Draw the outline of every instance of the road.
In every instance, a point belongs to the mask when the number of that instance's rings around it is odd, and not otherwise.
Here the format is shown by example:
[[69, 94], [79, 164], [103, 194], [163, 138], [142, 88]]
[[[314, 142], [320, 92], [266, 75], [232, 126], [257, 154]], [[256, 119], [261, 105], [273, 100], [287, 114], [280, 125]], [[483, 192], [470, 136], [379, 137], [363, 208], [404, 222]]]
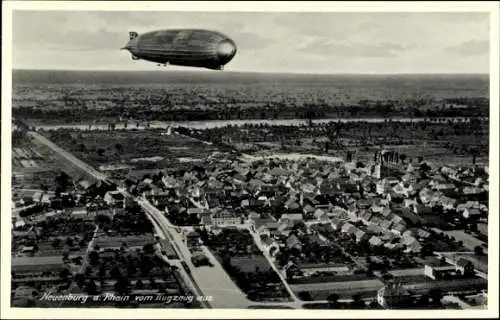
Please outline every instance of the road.
[[93, 176], [97, 179], [105, 181], [109, 181], [108, 180], [107, 176], [103, 174], [65, 150], [61, 148], [43, 136], [30, 130], [27, 134], [40, 143], [41, 143], [48, 147], [73, 164], [82, 170]]
[[[200, 289], [200, 295], [209, 296], [214, 297], [210, 304], [215, 308], [244, 308], [252, 303], [245, 296], [230, 279], [226, 273], [221, 274], [220, 269], [216, 268], [195, 267], [191, 261], [191, 252], [183, 240], [181, 235], [176, 230], [177, 227], [168, 220], [163, 213], [141, 196], [137, 200], [139, 204], [153, 219], [159, 226], [163, 232], [173, 245], [174, 249], [179, 257], [188, 267], [186, 271], [188, 275]], [[183, 265], [181, 263], [181, 269], [185, 269]], [[215, 264], [214, 258], [210, 260]]]

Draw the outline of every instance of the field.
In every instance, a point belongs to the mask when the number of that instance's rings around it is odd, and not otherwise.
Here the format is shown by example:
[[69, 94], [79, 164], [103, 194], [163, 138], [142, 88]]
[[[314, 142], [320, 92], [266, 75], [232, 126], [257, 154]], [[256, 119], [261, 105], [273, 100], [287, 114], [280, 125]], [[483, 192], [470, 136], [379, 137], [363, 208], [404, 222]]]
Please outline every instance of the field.
[[97, 237], [94, 242], [94, 245], [99, 245], [99, 247], [103, 249], [110, 248], [119, 248], [125, 244], [126, 246], [131, 248], [136, 247], [141, 247], [141, 248], [145, 245], [149, 243], [154, 243], [154, 239], [152, 234], [147, 235], [133, 236], [119, 236], [115, 237], [105, 236]]
[[266, 258], [262, 256], [253, 256], [249, 257], [236, 257], [232, 259], [232, 264], [236, 267], [242, 272], [253, 272], [257, 269], [258, 269], [262, 271], [270, 270], [271, 268]]
[[[37, 120], [48, 123], [83, 123], [102, 122], [124, 118], [163, 121], [195, 121], [241, 119], [276, 119], [342, 117], [362, 116], [413, 115], [443, 106], [443, 100], [457, 98], [487, 99], [489, 90], [488, 75], [400, 75], [396, 76], [324, 75], [260, 74], [228, 72], [221, 73], [169, 72], [167, 78], [163, 72], [87, 72], [16, 70], [13, 74], [13, 115], [20, 118]], [[441, 115], [459, 114], [469, 116], [480, 113], [487, 114], [487, 105], [483, 99], [479, 104], [469, 101], [464, 103], [471, 108], [464, 110], [440, 110]], [[444, 103], [459, 106], [465, 102], [449, 100]], [[370, 106], [374, 101], [384, 102]]]
[[[214, 152], [219, 151], [216, 147], [202, 143], [192, 138], [181, 135], [164, 135], [162, 131], [156, 130], [132, 131], [87, 131], [61, 129], [47, 132], [43, 134], [52, 141], [95, 167], [112, 175], [115, 173], [115, 178], [138, 171], [144, 174], [170, 167], [174, 164], [178, 164], [187, 158], [199, 158], [206, 159]], [[193, 164], [188, 161], [188, 165]]]
[[308, 292], [314, 300], [326, 300], [328, 296], [333, 293], [337, 294], [342, 298], [351, 298], [355, 294], [360, 294], [364, 297], [373, 297], [379, 289], [385, 285], [380, 280], [376, 279], [371, 279], [369, 280], [334, 282], [304, 284], [292, 284], [291, 287], [293, 291], [297, 294], [300, 292]]

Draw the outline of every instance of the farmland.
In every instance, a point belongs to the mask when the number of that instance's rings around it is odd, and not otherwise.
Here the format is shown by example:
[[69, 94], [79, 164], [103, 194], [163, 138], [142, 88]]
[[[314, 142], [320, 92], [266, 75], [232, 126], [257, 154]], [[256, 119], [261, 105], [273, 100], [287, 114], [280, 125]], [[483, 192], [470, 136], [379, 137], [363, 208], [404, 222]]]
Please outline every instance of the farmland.
[[187, 158], [200, 159], [207, 159], [213, 152], [218, 151], [216, 147], [202, 143], [189, 137], [178, 135], [168, 135], [160, 130], [130, 131], [93, 131], [89, 132], [77, 130], [60, 129], [44, 133], [47, 137], [63, 148], [71, 152], [81, 159], [86, 159], [89, 163], [103, 171], [107, 171], [121, 178], [125, 174], [137, 171], [143, 174], [157, 171], [161, 169], [170, 167], [174, 164], [179, 164]]

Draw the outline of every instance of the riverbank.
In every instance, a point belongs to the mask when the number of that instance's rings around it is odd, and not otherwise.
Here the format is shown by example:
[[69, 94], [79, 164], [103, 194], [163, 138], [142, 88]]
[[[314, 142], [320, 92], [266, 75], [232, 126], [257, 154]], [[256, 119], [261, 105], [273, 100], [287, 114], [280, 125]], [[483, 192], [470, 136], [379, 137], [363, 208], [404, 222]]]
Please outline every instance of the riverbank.
[[[112, 122], [115, 130], [133, 130], [156, 129], [166, 129], [170, 127], [185, 127], [193, 129], [207, 129], [224, 127], [229, 126], [259, 125], [280, 126], [307, 126], [310, 122], [305, 119], [283, 119], [261, 120], [223, 120], [201, 121], [154, 121], [148, 122], [136, 120], [105, 122], [74, 122], [70, 123], [52, 122], [44, 122], [37, 120], [30, 120], [26, 121], [30, 127], [35, 127], [36, 129], [51, 130], [60, 129], [101, 130], [108, 130]], [[360, 118], [334, 118], [318, 119], [312, 120], [313, 124], [321, 124], [333, 122], [357, 122], [380, 123], [393, 121], [394, 122], [421, 122], [425, 121], [433, 123], [438, 123], [444, 121], [461, 122], [468, 121], [472, 118], [459, 117], [455, 118]], [[480, 118], [484, 120], [487, 118]]]

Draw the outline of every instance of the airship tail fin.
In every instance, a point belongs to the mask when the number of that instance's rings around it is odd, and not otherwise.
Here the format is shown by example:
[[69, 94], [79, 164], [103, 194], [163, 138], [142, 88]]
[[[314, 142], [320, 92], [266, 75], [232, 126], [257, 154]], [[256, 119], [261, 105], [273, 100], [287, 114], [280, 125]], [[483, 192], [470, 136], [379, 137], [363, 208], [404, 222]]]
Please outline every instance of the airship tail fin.
[[129, 32], [129, 39], [131, 40], [135, 39], [138, 35], [138, 33], [133, 31]]

